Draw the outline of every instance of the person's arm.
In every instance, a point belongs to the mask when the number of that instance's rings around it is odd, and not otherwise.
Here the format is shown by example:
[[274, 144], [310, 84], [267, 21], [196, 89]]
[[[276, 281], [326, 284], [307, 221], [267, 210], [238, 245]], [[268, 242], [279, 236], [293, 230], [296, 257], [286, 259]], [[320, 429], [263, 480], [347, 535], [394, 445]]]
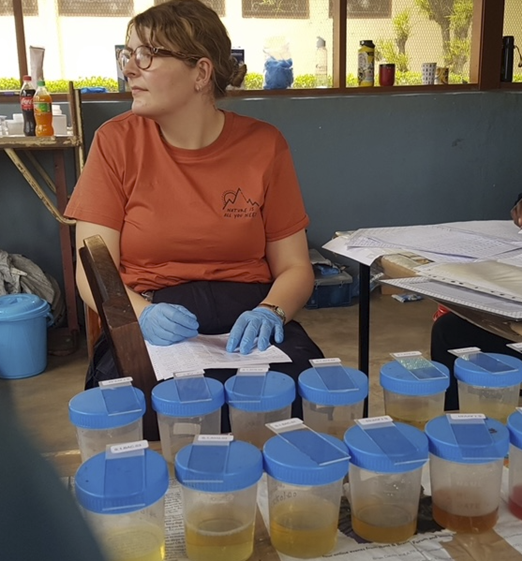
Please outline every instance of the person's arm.
[[[182, 306], [164, 303], [152, 304], [129, 287], [125, 286], [129, 299], [138, 319], [144, 337], [150, 344], [166, 346], [197, 336], [199, 326], [196, 316]], [[77, 251], [84, 246], [84, 239], [97, 234], [102, 237], [115, 264], [118, 269], [120, 264], [120, 232], [110, 228], [83, 221], [78, 221], [76, 227], [76, 241]], [[97, 311], [93, 296], [86, 277], [85, 272], [78, 252], [76, 275], [76, 281], [81, 298], [88, 306]]]
[[518, 227], [522, 228], [522, 192], [518, 197], [517, 201], [511, 210], [511, 216], [514, 222]]
[[282, 240], [267, 243], [266, 256], [274, 281], [269, 293], [263, 302], [279, 306], [285, 313], [286, 321], [291, 320], [307, 301], [312, 293], [314, 284], [314, 276], [309, 256], [305, 230], [302, 230]]
[[[266, 298], [253, 310], [247, 311], [240, 315], [231, 331], [226, 348], [228, 352], [234, 352], [238, 347], [241, 354], [248, 354], [253, 350], [257, 338], [257, 348], [262, 351], [267, 349], [272, 339], [277, 343], [282, 343], [284, 339], [283, 323], [291, 320], [307, 301], [313, 289], [314, 277], [308, 253], [305, 229], [280, 240], [267, 243], [266, 255], [274, 280], [273, 284]], [[266, 305], [277, 306], [277, 311]]]
[[[84, 239], [98, 234], [102, 237], [112, 257], [117, 269], [119, 269], [120, 261], [120, 232], [110, 228], [87, 222], [78, 221], [76, 225], [76, 242], [77, 254], [76, 281], [80, 296], [86, 305], [97, 312], [93, 296], [86, 277], [85, 272], [79, 254], [79, 249], [84, 246]], [[144, 297], [127, 287], [125, 288], [137, 317], [139, 318], [144, 309], [151, 304]]]

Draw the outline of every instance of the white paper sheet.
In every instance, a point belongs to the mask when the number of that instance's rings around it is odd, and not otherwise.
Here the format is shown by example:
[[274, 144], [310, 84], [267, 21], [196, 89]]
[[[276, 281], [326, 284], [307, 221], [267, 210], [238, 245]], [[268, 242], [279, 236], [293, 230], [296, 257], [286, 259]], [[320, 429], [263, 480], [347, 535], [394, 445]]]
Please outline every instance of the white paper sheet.
[[239, 352], [231, 353], [226, 352], [226, 345], [228, 338], [228, 334], [221, 335], [200, 335], [195, 338], [165, 347], [152, 345], [146, 342], [147, 349], [158, 380], [172, 378], [174, 373], [209, 368], [236, 368], [259, 364], [292, 362], [289, 356], [275, 346], [270, 346], [267, 350], [262, 352], [256, 349], [250, 355], [240, 355]]

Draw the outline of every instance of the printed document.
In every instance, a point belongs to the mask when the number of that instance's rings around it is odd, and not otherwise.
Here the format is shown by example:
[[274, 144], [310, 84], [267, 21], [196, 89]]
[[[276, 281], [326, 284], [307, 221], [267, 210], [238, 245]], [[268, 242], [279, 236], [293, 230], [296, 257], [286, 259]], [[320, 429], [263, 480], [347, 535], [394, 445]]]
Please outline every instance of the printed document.
[[253, 350], [249, 355], [242, 355], [238, 352], [230, 353], [226, 352], [226, 344], [228, 340], [228, 334], [220, 335], [199, 335], [195, 338], [168, 346], [157, 346], [146, 343], [147, 349], [158, 380], [171, 379], [175, 373], [211, 368], [235, 368], [253, 366], [260, 364], [291, 362], [291, 358], [275, 346], [271, 346], [265, 351]]

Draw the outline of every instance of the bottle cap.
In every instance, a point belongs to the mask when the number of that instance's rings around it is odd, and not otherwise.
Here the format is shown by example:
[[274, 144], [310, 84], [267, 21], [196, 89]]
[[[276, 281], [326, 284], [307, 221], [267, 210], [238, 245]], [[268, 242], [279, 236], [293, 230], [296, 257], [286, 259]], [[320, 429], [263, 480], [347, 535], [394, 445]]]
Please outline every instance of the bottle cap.
[[23, 80], [24, 82], [28, 81], [31, 81], [32, 79], [33, 78], [29, 75], [25, 75], [23, 76]]
[[365, 46], [373, 48], [375, 48], [375, 46], [372, 40], [361, 40], [360, 43], [361, 46]]
[[40, 86], [45, 86], [45, 81], [43, 80], [38, 80], [37, 85]]
[[317, 40], [316, 45], [317, 48], [322, 48], [326, 47], [326, 40], [319, 36], [317, 36]]
[[514, 36], [504, 36], [503, 39], [503, 45], [508, 46], [514, 46]]

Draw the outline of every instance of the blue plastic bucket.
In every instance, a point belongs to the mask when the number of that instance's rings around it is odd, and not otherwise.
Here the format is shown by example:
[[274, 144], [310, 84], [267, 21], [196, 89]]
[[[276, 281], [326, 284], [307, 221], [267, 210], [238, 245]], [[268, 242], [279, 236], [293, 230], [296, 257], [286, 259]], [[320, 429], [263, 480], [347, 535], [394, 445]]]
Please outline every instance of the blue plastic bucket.
[[49, 304], [38, 296], [31, 294], [13, 294], [0, 296], [0, 378], [9, 379], [25, 378], [37, 375], [45, 370], [47, 363], [47, 328], [53, 320]]

